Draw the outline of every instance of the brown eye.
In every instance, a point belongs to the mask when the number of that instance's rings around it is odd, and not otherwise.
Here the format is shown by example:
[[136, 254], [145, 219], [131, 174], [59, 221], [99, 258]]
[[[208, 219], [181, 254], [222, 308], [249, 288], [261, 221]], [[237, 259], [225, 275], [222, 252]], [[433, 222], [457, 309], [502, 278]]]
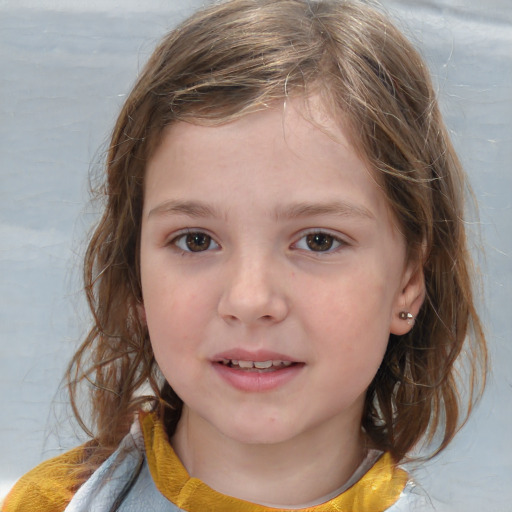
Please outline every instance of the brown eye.
[[213, 249], [217, 249], [219, 246], [208, 234], [201, 232], [191, 232], [179, 236], [172, 242], [180, 249], [185, 252], [202, 252]]
[[320, 253], [328, 253], [333, 252], [340, 247], [348, 244], [344, 240], [324, 231], [318, 231], [305, 234], [292, 246], [296, 249], [299, 249], [305, 251]]
[[306, 236], [306, 243], [309, 249], [313, 251], [320, 252], [328, 251], [333, 247], [335, 240], [333, 236], [326, 233], [315, 233]]
[[186, 236], [186, 244], [189, 250], [193, 252], [198, 252], [207, 250], [210, 246], [211, 242], [211, 237], [203, 233], [193, 233]]

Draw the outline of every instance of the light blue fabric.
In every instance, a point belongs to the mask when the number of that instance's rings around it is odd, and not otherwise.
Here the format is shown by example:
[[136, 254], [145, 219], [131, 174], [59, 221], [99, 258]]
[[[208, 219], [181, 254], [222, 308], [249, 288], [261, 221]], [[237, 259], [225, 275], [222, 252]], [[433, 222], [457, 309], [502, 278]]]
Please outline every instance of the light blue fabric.
[[386, 512], [438, 512], [438, 510], [434, 503], [423, 490], [415, 485], [413, 481], [409, 481], [401, 495], [400, 499], [395, 504], [388, 508]]
[[[110, 512], [114, 510], [118, 512], [180, 512], [181, 510], [164, 497], [157, 489], [151, 476], [145, 455], [143, 438], [137, 421], [130, 433], [124, 439], [115, 453], [101, 465], [86, 483], [82, 486], [68, 505], [64, 512]], [[126, 497], [116, 508], [116, 501], [133, 478], [135, 480]]]
[[[135, 512], [185, 512], [172, 503], [159, 492], [151, 476], [145, 455], [143, 438], [137, 422], [125, 438], [118, 449], [91, 477], [79, 490], [64, 511], [67, 512]], [[436, 508], [425, 494], [421, 492], [413, 483], [409, 481], [399, 500], [385, 512], [435, 512]], [[116, 501], [122, 495], [125, 488], [132, 480], [133, 482], [124, 500], [115, 508]], [[203, 512], [209, 512], [206, 508]]]

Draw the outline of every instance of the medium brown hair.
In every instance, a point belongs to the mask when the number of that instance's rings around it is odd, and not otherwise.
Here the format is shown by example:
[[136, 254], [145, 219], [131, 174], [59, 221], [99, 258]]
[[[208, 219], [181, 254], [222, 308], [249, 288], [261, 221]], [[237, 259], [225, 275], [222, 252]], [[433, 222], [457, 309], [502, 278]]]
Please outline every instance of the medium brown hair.
[[[170, 436], [180, 416], [181, 402], [161, 376], [154, 359], [147, 330], [136, 310], [142, 300], [139, 267], [139, 244], [145, 167], [167, 125], [180, 121], [209, 124], [223, 124], [292, 96], [308, 97], [313, 91], [322, 95], [332, 117], [349, 122], [354, 145], [377, 176], [406, 241], [409, 255], [423, 267], [427, 295], [411, 332], [403, 336], [391, 335], [384, 360], [368, 390], [361, 426], [372, 444], [390, 452], [400, 462], [420, 440], [440, 435], [431, 453], [444, 449], [466, 417], [485, 377], [486, 363], [485, 339], [473, 300], [471, 260], [468, 251], [464, 223], [465, 177], [441, 118], [427, 68], [415, 49], [382, 13], [360, 2], [297, 0], [227, 0], [198, 12], [165, 37], [146, 65], [122, 109], [113, 132], [106, 167], [106, 180], [100, 191], [106, 202], [102, 217], [93, 234], [85, 258], [85, 288], [93, 317], [93, 327], [69, 366], [68, 379], [72, 404], [80, 423], [78, 389], [85, 382], [91, 393], [93, 436], [97, 444], [96, 462], [112, 451], [127, 432], [137, 410], [149, 402], [164, 416]], [[467, 366], [454, 365], [466, 342]], [[148, 382], [153, 390], [149, 397], [140, 392]], [[465, 370], [466, 381], [458, 378], [457, 370]], [[464, 400], [458, 395], [464, 385]]]

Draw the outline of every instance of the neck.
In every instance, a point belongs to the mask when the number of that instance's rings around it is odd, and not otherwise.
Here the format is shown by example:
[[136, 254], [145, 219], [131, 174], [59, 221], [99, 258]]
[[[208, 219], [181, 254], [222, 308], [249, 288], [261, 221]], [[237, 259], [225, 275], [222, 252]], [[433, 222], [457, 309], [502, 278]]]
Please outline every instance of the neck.
[[358, 467], [365, 455], [364, 445], [358, 421], [348, 425], [326, 425], [281, 443], [263, 444], [248, 444], [235, 441], [220, 434], [208, 423], [185, 408], [172, 443], [173, 447], [190, 475], [199, 479], [218, 492], [251, 502], [289, 508], [316, 501], [342, 486]]

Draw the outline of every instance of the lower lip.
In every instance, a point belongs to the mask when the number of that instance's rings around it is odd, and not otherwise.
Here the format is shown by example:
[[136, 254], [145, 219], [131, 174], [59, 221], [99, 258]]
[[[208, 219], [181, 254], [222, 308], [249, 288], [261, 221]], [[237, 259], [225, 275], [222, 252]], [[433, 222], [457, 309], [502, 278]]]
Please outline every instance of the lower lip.
[[220, 363], [213, 363], [213, 366], [220, 376], [232, 386], [239, 390], [247, 392], [263, 392], [270, 391], [283, 386], [293, 379], [300, 373], [304, 366], [303, 364], [294, 364], [290, 366], [270, 371], [243, 370], [230, 367]]

